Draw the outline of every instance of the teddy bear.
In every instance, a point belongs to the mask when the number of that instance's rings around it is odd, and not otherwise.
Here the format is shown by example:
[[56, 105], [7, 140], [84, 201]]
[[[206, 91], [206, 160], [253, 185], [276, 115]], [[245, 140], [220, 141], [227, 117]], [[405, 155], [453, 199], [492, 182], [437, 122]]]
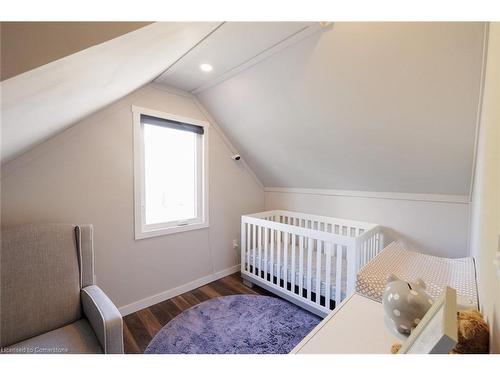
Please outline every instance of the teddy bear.
[[420, 278], [412, 283], [400, 279], [396, 276], [392, 274], [387, 277], [387, 284], [382, 297], [382, 302], [385, 313], [396, 330], [400, 333], [405, 335], [409, 335], [412, 328], [416, 326], [431, 306], [433, 302], [432, 298], [425, 292], [426, 285]]
[[[450, 354], [489, 354], [489, 328], [482, 315], [478, 310], [457, 311], [458, 327], [458, 342], [455, 347], [451, 350]], [[396, 343], [391, 346], [391, 353], [396, 354], [401, 347], [401, 344]]]

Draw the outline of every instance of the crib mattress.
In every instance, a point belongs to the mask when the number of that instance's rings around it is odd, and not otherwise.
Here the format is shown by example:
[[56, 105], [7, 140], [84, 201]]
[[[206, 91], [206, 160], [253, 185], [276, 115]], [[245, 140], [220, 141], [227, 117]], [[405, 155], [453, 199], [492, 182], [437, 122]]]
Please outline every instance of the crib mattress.
[[478, 301], [474, 259], [470, 257], [454, 259], [437, 257], [405, 250], [399, 242], [392, 242], [358, 272], [356, 283], [356, 292], [381, 302], [386, 283], [387, 276], [392, 273], [404, 280], [411, 281], [421, 278], [426, 284], [426, 291], [434, 299], [438, 298], [447, 286], [456, 289], [458, 294], [468, 299], [477, 306]]
[[[267, 268], [265, 265], [265, 259], [262, 253], [262, 260], [258, 253], [258, 249], [255, 252], [255, 264], [256, 268], [269, 273], [272, 267], [274, 277], [278, 275], [278, 268], [280, 280], [284, 280], [285, 273], [284, 258], [284, 253], [282, 249], [281, 253], [280, 266], [278, 266], [276, 259], [276, 250], [273, 261], [267, 260]], [[330, 298], [334, 301], [336, 290], [335, 282], [336, 278], [336, 257], [331, 255], [331, 269], [330, 278], [331, 282], [330, 291]], [[312, 292], [316, 292], [317, 274], [317, 266], [316, 251], [312, 251], [311, 274], [311, 288]], [[325, 296], [326, 284], [326, 256], [322, 253], [320, 280], [321, 280], [320, 291], [321, 296]], [[346, 295], [346, 285], [347, 263], [344, 258], [342, 262], [341, 283], [341, 299], [344, 299]], [[292, 282], [292, 248], [290, 247], [287, 253], [287, 281]], [[296, 246], [295, 269], [295, 285], [300, 285], [299, 264], [299, 248]], [[304, 249], [303, 260], [303, 285], [306, 289], [308, 279], [307, 270], [307, 251]], [[253, 250], [250, 250], [250, 265], [253, 265]]]

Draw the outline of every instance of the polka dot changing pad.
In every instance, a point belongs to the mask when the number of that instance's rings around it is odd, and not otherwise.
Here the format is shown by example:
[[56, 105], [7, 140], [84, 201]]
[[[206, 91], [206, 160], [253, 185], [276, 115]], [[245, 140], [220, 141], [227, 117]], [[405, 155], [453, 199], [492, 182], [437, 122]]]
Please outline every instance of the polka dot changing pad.
[[448, 285], [456, 290], [458, 295], [464, 297], [472, 303], [477, 306], [478, 302], [475, 267], [474, 261], [472, 257], [454, 259], [437, 257], [410, 251], [403, 248], [399, 242], [392, 242], [360, 270], [357, 276], [356, 289], [357, 293], [381, 302], [387, 277], [391, 273], [406, 281], [413, 281], [420, 278], [426, 283], [426, 292], [434, 299], [438, 298]]

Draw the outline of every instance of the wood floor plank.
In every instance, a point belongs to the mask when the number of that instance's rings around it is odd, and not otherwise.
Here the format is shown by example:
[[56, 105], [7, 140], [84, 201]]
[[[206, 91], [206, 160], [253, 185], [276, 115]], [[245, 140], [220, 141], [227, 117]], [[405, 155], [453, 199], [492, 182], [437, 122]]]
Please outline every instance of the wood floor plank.
[[194, 306], [202, 302], [203, 301], [197, 298], [196, 297], [192, 291], [185, 293], [180, 296], [183, 299], [192, 306]]
[[194, 306], [197, 303], [191, 303], [187, 300], [181, 295], [174, 297], [171, 299], [174, 304], [182, 311]]
[[133, 336], [128, 328], [127, 324], [124, 321], [123, 327], [123, 331], [124, 349], [125, 353], [137, 354], [141, 354], [142, 353]]
[[222, 295], [212, 288], [211, 284], [207, 284], [207, 285], [201, 287], [199, 290], [210, 298], [220, 297]]
[[152, 310], [148, 308], [138, 311], [137, 314], [139, 318], [145, 327], [151, 337], [154, 337], [158, 331], [162, 328], [162, 326], [159, 322], [155, 316], [151, 311]]
[[183, 310], [178, 307], [177, 306], [171, 299], [164, 301], [160, 304], [173, 316], [171, 317], [174, 317], [181, 313]]
[[183, 311], [211, 298], [237, 294], [263, 294], [267, 295], [272, 294], [258, 287], [250, 288], [244, 285], [239, 272], [215, 281], [194, 290], [161, 302], [144, 309], [128, 315], [124, 317], [124, 345], [125, 353], [143, 353], [152, 338], [162, 327]]
[[177, 309], [177, 313], [173, 313], [170, 309], [166, 308], [164, 303], [162, 303], [167, 301], [162, 301], [164, 302], [160, 303], [150, 306], [149, 309], [153, 314], [159, 323], [163, 326], [165, 325], [177, 315], [181, 312]]
[[224, 285], [221, 281], [217, 280], [212, 283], [211, 282], [211, 287], [217, 291], [219, 293], [224, 296], [239, 294], [238, 292], [231, 288]]
[[239, 282], [236, 280], [232, 278], [227, 277], [219, 280], [219, 281], [227, 287], [232, 289], [241, 294], [259, 294], [254, 290], [244, 285], [241, 281]]
[[207, 295], [199, 289], [196, 289], [192, 291], [192, 293], [196, 299], [202, 302], [206, 301], [212, 298]]
[[141, 353], [143, 353], [152, 338], [148, 332], [146, 328], [138, 316], [136, 312], [125, 317], [124, 316], [124, 320], [130, 332], [138, 346]]

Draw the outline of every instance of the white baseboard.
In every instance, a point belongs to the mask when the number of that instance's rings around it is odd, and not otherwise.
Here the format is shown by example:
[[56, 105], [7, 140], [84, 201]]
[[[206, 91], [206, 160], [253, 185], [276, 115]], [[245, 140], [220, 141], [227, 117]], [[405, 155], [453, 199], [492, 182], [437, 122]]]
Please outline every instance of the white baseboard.
[[155, 304], [174, 297], [200, 287], [216, 280], [234, 273], [240, 270], [240, 266], [239, 264], [223, 270], [203, 277], [180, 286], [159, 293], [129, 304], [119, 307], [120, 313], [124, 316], [140, 310]]

